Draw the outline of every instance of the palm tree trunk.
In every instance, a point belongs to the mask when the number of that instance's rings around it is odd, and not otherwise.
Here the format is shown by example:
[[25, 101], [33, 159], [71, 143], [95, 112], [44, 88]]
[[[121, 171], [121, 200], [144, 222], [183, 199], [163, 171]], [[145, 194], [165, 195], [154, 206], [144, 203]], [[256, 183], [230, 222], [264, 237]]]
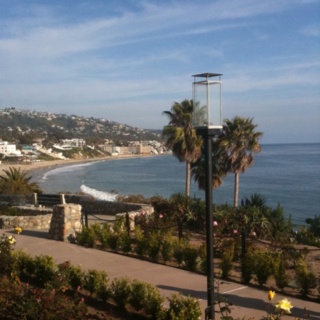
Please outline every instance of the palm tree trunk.
[[190, 196], [190, 162], [186, 161], [186, 179], [185, 192], [185, 196], [188, 197]]
[[239, 181], [239, 173], [235, 173], [234, 186], [234, 207], [238, 207], [238, 197]]

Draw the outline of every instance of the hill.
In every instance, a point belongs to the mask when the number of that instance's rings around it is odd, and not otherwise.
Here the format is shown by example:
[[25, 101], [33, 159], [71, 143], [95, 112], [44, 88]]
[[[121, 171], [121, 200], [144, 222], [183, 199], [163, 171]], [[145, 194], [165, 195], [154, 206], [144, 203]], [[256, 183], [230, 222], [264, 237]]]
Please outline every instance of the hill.
[[102, 118], [98, 119], [92, 117], [88, 118], [75, 115], [58, 114], [18, 109], [14, 108], [0, 109], [0, 139], [21, 144], [30, 144], [36, 141], [41, 140], [44, 145], [51, 145], [58, 142], [62, 139], [72, 139], [74, 138], [85, 139], [88, 144], [96, 144], [105, 142], [106, 140], [117, 145], [127, 145], [129, 142], [151, 140], [161, 141], [161, 130], [150, 130], [133, 127]]

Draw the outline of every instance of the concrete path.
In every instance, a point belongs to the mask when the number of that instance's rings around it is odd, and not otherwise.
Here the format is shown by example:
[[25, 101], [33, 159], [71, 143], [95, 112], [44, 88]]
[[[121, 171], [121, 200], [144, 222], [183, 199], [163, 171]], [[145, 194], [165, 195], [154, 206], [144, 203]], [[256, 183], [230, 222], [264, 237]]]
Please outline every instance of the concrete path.
[[[132, 258], [117, 254], [102, 251], [94, 249], [90, 249], [64, 242], [48, 240], [46, 231], [34, 231], [24, 230], [22, 234], [15, 236], [17, 242], [15, 247], [21, 249], [33, 256], [43, 254], [52, 256], [58, 263], [69, 261], [74, 265], [79, 265], [84, 269], [90, 269], [103, 270], [107, 272], [109, 279], [117, 277], [127, 276], [132, 279], [138, 279], [149, 283], [157, 287], [166, 296], [179, 292], [200, 299], [203, 314], [207, 303], [206, 298], [206, 277], [201, 275], [178, 269]], [[247, 318], [254, 317], [258, 320], [261, 316], [266, 316], [266, 311], [268, 307], [267, 296], [267, 291], [260, 290], [230, 282], [223, 282], [220, 286], [219, 292], [228, 296], [228, 301], [233, 304], [231, 308], [233, 317]], [[288, 298], [294, 307], [291, 316], [283, 316], [282, 319], [320, 319], [320, 304], [289, 297]], [[11, 230], [0, 230], [0, 235], [5, 232], [9, 235], [13, 234]], [[309, 318], [305, 317], [304, 310], [305, 306], [310, 314]], [[278, 294], [274, 300], [275, 302], [285, 297]], [[215, 319], [220, 319], [219, 313]]]

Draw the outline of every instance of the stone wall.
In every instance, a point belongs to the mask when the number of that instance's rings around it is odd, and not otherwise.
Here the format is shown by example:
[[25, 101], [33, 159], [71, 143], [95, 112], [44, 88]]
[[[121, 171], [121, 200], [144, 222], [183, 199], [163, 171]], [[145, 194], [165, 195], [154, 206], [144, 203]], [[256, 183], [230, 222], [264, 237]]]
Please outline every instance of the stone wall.
[[0, 228], [4, 229], [8, 229], [17, 227], [21, 227], [24, 230], [29, 229], [49, 229], [52, 213], [47, 213], [45, 214], [40, 214], [28, 216], [29, 215], [17, 216], [0, 216]]
[[[14, 209], [21, 212], [21, 216], [8, 216], [6, 215], [0, 216], [0, 228], [13, 228], [18, 226], [24, 229], [49, 229], [53, 210], [53, 208], [35, 207], [33, 201], [34, 196], [26, 197], [20, 197], [4, 196], [0, 195], [0, 208], [2, 212], [14, 203], [15, 204]], [[88, 215], [90, 220], [90, 215], [96, 215], [108, 217], [112, 216], [117, 219], [128, 214], [130, 223], [130, 229], [134, 230], [134, 217], [144, 211], [148, 216], [154, 212], [154, 208], [150, 205], [130, 203], [120, 202], [113, 202], [97, 200], [89, 196], [66, 194], [65, 198], [67, 205], [80, 205], [80, 210], [83, 215]], [[18, 202], [22, 203], [17, 206]], [[62, 205], [58, 205], [59, 208]]]
[[49, 231], [48, 238], [50, 239], [63, 241], [66, 240], [70, 240], [70, 238], [74, 238], [77, 232], [81, 232], [82, 228], [81, 219], [81, 205], [73, 204], [65, 204], [63, 205], [58, 205], [54, 206]]

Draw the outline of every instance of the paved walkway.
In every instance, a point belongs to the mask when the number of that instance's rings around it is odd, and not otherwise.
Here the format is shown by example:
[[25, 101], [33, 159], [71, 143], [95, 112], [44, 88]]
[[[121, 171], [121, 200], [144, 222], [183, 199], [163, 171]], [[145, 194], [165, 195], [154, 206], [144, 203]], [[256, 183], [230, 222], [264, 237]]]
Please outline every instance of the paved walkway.
[[[24, 230], [22, 234], [15, 236], [17, 240], [16, 247], [21, 249], [33, 256], [43, 254], [52, 256], [58, 263], [69, 261], [74, 265], [79, 265], [84, 269], [90, 269], [103, 270], [107, 272], [109, 279], [117, 277], [127, 276], [132, 279], [139, 279], [155, 286], [166, 296], [179, 292], [185, 295], [189, 295], [199, 299], [203, 312], [206, 306], [206, 277], [201, 275], [178, 269], [120, 255], [93, 249], [90, 249], [64, 242], [48, 240], [46, 231], [34, 231]], [[223, 282], [220, 287], [220, 292], [228, 296], [228, 300], [234, 305], [231, 308], [233, 317], [259, 318], [266, 315], [266, 310], [268, 306], [267, 299], [267, 291], [260, 290], [230, 282]], [[281, 319], [294, 319], [298, 317], [304, 318], [304, 308], [306, 307], [310, 314], [310, 317], [304, 319], [320, 319], [320, 304], [288, 297], [294, 307], [291, 316], [285, 316]], [[12, 230], [0, 230], [0, 235], [3, 233], [11, 234]], [[274, 298], [277, 301], [285, 297], [279, 294]], [[217, 313], [216, 319], [220, 318]]]

